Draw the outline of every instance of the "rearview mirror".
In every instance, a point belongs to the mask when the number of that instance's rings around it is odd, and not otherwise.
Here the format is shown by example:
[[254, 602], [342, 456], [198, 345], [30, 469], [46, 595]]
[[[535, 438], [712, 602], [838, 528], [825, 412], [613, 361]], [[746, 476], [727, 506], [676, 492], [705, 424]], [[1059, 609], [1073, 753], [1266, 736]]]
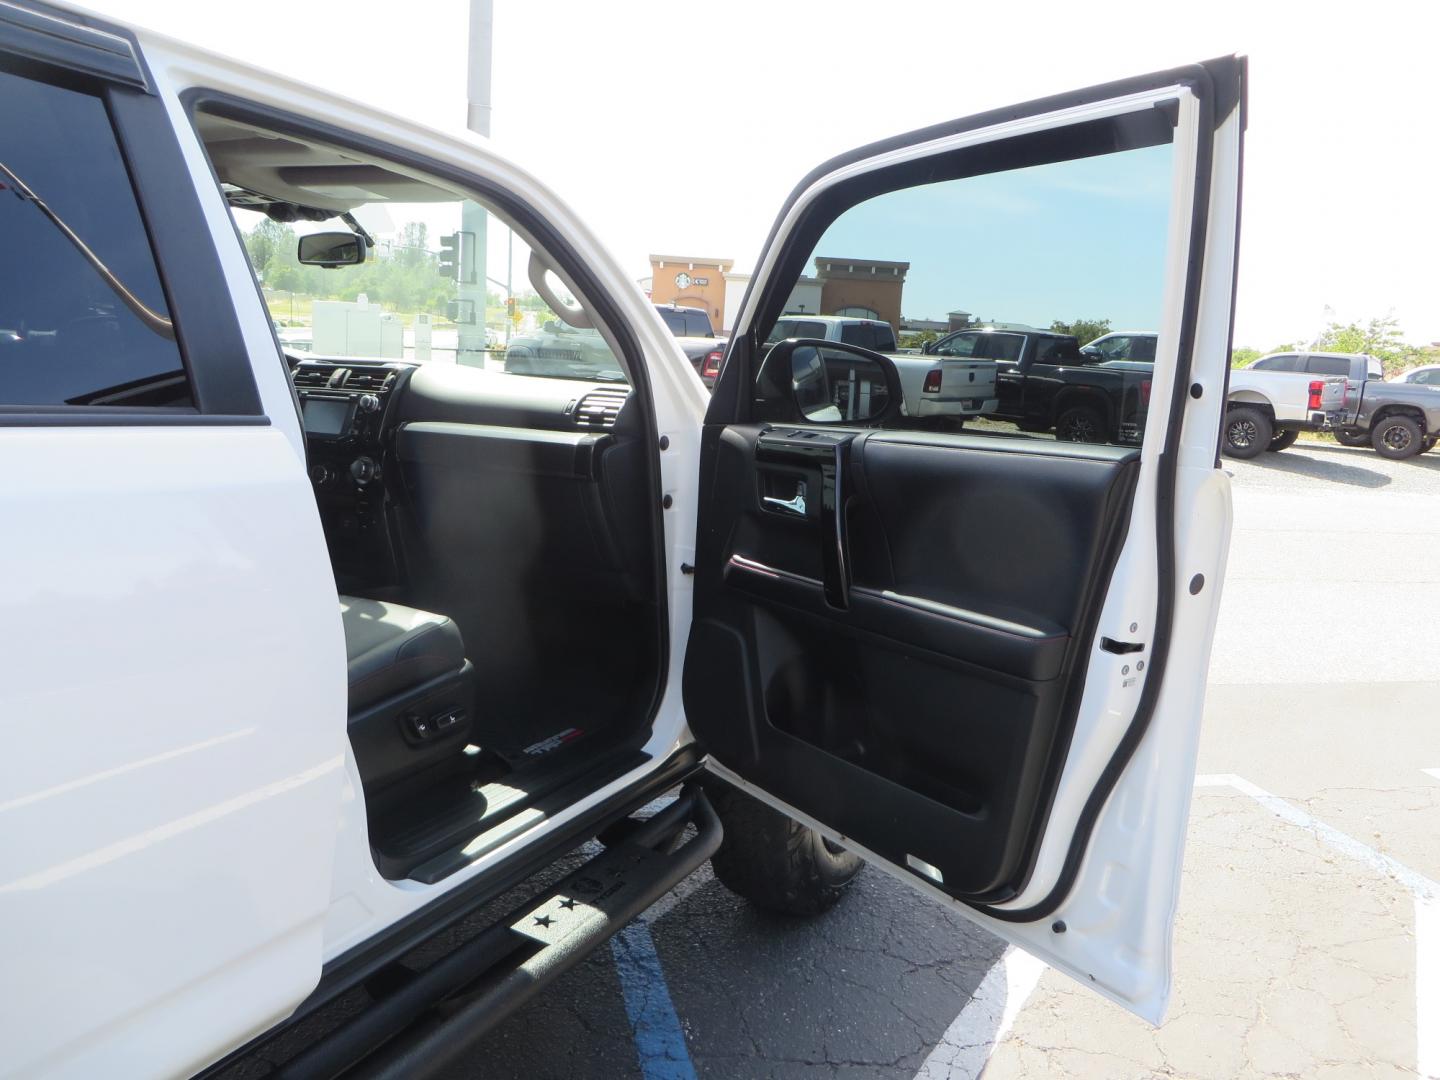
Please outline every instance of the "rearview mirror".
[[757, 404], [763, 419], [871, 426], [881, 425], [900, 407], [901, 393], [898, 372], [893, 362], [884, 356], [862, 348], [814, 339], [788, 339], [774, 344], [764, 358], [757, 381]]
[[326, 232], [303, 235], [298, 240], [297, 259], [301, 264], [332, 268], [364, 263], [367, 252], [367, 246], [364, 239], [356, 234], [348, 232]]

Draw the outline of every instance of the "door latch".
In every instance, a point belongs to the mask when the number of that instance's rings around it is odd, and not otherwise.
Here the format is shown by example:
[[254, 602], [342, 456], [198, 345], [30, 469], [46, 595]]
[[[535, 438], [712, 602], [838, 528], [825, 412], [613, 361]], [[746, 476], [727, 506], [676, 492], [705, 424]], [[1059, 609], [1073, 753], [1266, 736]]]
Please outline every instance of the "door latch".
[[1101, 649], [1117, 654], [1123, 655], [1142, 651], [1145, 647], [1144, 643], [1119, 641], [1106, 637], [1102, 637], [1100, 644]]
[[807, 512], [806, 496], [807, 492], [805, 481], [797, 481], [795, 496], [787, 500], [774, 496], [762, 496], [762, 501], [766, 508], [774, 512], [779, 512], [791, 514], [801, 517], [805, 517]]

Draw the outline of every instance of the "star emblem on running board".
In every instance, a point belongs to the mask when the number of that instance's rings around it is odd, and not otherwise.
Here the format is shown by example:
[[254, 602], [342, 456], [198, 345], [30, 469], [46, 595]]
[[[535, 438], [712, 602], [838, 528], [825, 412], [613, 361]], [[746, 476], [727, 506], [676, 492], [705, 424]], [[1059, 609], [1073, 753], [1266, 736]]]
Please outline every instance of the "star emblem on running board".
[[568, 910], [574, 910], [577, 902], [572, 898], [565, 898], [560, 901], [559, 905], [561, 909]]
[[554, 920], [548, 916], [542, 916], [538, 917], [535, 917], [535, 924], [538, 926], [547, 928], [551, 926]]

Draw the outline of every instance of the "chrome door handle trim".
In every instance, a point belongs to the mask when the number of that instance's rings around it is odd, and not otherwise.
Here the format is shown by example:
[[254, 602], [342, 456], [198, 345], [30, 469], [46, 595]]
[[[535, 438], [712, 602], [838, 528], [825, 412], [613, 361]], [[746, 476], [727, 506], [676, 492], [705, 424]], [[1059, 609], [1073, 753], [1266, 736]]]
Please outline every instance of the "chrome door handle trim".
[[797, 484], [797, 491], [794, 497], [788, 500], [773, 496], [762, 496], [762, 502], [767, 508], [777, 512], [784, 512], [805, 518], [807, 510], [805, 485], [803, 481]]

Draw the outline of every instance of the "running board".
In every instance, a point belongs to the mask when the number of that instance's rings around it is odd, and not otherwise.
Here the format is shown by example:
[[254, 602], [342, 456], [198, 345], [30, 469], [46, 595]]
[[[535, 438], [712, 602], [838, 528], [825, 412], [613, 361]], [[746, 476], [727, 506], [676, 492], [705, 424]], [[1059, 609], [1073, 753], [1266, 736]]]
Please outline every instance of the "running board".
[[[275, 1072], [276, 1080], [329, 1080], [343, 1073], [347, 1080], [410, 1080], [440, 1072], [467, 1052], [491, 1029], [594, 950], [700, 866], [717, 849], [723, 836], [720, 822], [699, 787], [689, 786], [671, 806], [634, 826], [622, 838], [564, 878], [558, 885], [396, 987], [372, 1006], [306, 1049]], [[675, 846], [687, 825], [694, 823], [695, 835]]]

